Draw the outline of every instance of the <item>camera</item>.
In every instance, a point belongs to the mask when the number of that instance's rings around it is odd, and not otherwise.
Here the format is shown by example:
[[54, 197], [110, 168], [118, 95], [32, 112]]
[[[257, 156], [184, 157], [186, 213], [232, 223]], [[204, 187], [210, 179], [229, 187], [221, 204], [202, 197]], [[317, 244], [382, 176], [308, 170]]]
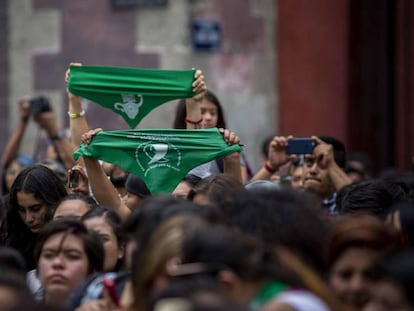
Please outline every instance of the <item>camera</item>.
[[30, 114], [32, 115], [36, 115], [44, 112], [48, 112], [51, 111], [51, 107], [48, 98], [47, 98], [43, 96], [37, 96], [39, 97], [35, 97], [29, 100], [30, 106]]

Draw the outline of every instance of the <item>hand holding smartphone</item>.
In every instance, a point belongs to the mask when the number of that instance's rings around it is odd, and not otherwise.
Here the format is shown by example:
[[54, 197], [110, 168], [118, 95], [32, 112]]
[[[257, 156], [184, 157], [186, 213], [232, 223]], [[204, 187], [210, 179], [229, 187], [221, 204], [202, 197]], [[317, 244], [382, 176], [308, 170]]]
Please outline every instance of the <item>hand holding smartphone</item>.
[[71, 169], [69, 172], [68, 179], [68, 188], [70, 189], [74, 189], [78, 187], [80, 182], [80, 173], [79, 171], [75, 169]]
[[109, 279], [105, 277], [103, 280], [103, 284], [111, 300], [116, 307], [120, 307], [120, 301], [119, 296], [116, 290], [115, 286], [115, 282], [111, 279]]
[[313, 154], [314, 149], [316, 146], [316, 140], [312, 138], [308, 137], [306, 138], [289, 138], [288, 140], [288, 144], [285, 149], [286, 154], [297, 154], [295, 155]]

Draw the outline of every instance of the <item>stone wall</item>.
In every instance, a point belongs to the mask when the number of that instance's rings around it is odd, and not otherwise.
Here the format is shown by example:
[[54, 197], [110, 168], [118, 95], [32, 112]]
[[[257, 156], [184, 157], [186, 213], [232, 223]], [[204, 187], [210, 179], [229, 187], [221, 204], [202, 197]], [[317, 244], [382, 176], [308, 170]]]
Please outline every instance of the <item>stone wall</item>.
[[[72, 60], [92, 65], [105, 65], [173, 69], [199, 68], [204, 71], [209, 88], [216, 93], [224, 106], [228, 126], [237, 132], [246, 146], [246, 153], [255, 170], [259, 167], [259, 151], [261, 139], [275, 131], [277, 117], [275, 47], [275, 2], [270, 0], [210, 0], [206, 1], [170, 0], [166, 6], [113, 9], [109, 0], [75, 0], [65, 1], [43, 0], [0, 1], [1, 26], [0, 37], [8, 45], [1, 45], [0, 52], [1, 77], [0, 82], [0, 103], [2, 135], [0, 150], [5, 146], [5, 128], [11, 133], [17, 122], [17, 99], [23, 95], [45, 94], [51, 98], [62, 125], [67, 125], [67, 103], [63, 78], [65, 70]], [[214, 19], [220, 23], [223, 37], [221, 51], [214, 53], [195, 53], [191, 46], [189, 23], [193, 20]], [[111, 112], [96, 105], [84, 102], [90, 127], [102, 127], [106, 129], [126, 129], [126, 124]], [[138, 127], [146, 128], [171, 127], [176, 103], [169, 103], [152, 112]], [[24, 153], [33, 153], [42, 134], [31, 124], [22, 147]]]

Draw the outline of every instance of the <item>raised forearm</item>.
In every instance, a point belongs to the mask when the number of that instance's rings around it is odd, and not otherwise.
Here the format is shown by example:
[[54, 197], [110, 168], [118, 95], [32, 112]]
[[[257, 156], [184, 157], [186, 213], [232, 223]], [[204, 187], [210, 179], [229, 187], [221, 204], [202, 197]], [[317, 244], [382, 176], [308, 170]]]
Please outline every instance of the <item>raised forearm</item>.
[[202, 117], [201, 112], [200, 105], [200, 101], [198, 101], [193, 98], [187, 98], [186, 101], [186, 125], [187, 129], [199, 129], [201, 126]]
[[119, 194], [106, 175], [98, 160], [91, 158], [86, 158], [85, 156], [84, 161], [85, 167], [87, 171], [90, 186], [95, 197], [99, 204], [113, 208], [123, 219], [126, 219], [130, 213], [129, 208], [124, 205], [119, 195]]
[[269, 164], [270, 163], [266, 163], [253, 177], [251, 180], [251, 181], [260, 180], [270, 180], [272, 176], [277, 170], [278, 169], [271, 168]]
[[73, 147], [77, 149], [80, 146], [82, 133], [89, 131], [89, 126], [83, 110], [81, 104], [81, 98], [75, 95], [69, 94], [69, 100], [70, 128], [72, 143]]
[[223, 161], [224, 174], [229, 175], [233, 177], [242, 183], [244, 183], [242, 176], [240, 160], [240, 156], [237, 152], [237, 154], [232, 154], [228, 156], [225, 157]]
[[21, 120], [18, 125], [18, 126], [12, 134], [8, 141], [1, 158], [1, 163], [2, 167], [4, 167], [9, 164], [9, 163], [17, 154], [19, 150], [24, 134], [25, 130], [27, 126], [27, 120]]
[[352, 181], [344, 171], [335, 163], [333, 163], [328, 169], [329, 176], [336, 190], [337, 191], [338, 191], [345, 186], [351, 183]]

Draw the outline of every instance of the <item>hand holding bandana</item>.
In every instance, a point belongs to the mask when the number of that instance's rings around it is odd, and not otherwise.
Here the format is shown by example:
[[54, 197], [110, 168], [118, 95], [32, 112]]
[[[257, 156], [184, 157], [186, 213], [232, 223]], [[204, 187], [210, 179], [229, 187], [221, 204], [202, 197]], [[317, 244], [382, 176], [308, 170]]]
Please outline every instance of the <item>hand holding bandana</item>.
[[72, 65], [70, 68], [70, 75], [68, 83], [68, 88], [69, 92], [88, 99], [121, 115], [131, 128], [135, 128], [144, 117], [154, 109], [167, 102], [175, 99], [193, 97], [195, 94], [192, 89], [192, 85], [195, 77], [195, 70], [173, 70], [143, 69], [112, 67], [90, 66], [80, 66]]
[[89, 145], [82, 144], [80, 148], [73, 154], [76, 160], [81, 156], [90, 157], [112, 163], [141, 177], [146, 183], [152, 194], [171, 193], [188, 172], [195, 167], [219, 157], [225, 156], [234, 152], [239, 152], [243, 149], [237, 144], [229, 145], [217, 128], [211, 129], [189, 130], [155, 129], [115, 131], [98, 132]]

